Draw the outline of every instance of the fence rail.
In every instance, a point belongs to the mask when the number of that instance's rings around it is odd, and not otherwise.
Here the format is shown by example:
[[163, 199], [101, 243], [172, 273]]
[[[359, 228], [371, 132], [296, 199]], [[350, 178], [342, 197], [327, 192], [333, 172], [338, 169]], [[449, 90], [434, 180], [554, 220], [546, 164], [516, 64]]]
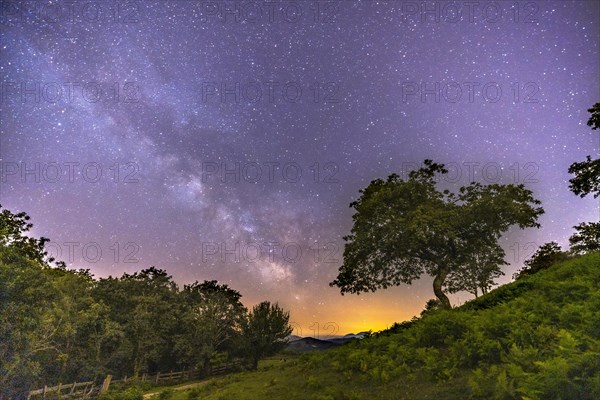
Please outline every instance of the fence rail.
[[193, 370], [183, 370], [185, 371], [173, 372], [159, 372], [153, 375], [149, 375], [145, 373], [140, 376], [136, 377], [128, 377], [126, 376], [121, 379], [116, 380], [112, 380], [112, 383], [118, 383], [116, 382], [124, 383], [136, 381], [144, 383], [145, 382], [152, 382], [156, 384], [163, 382], [172, 382], [176, 381], [189, 380], [193, 379], [200, 378], [202, 375], [201, 371]]
[[[46, 386], [43, 388], [30, 391], [26, 400], [54, 399], [75, 400], [94, 398], [97, 394], [108, 391], [110, 383], [151, 382], [157, 385], [162, 384], [168, 384], [187, 381], [201, 378], [204, 374], [199, 370], [184, 370], [177, 372], [161, 372], [151, 375], [145, 373], [137, 377], [124, 377], [118, 380], [112, 379], [111, 375], [107, 376], [103, 383], [98, 385], [93, 381], [74, 383], [66, 385], [62, 384], [50, 387]], [[241, 362], [236, 361], [217, 365], [211, 367], [210, 372], [211, 376], [221, 375], [226, 373], [241, 366]]]
[[93, 393], [96, 388], [94, 381], [90, 381], [86, 382], [82, 382], [65, 385], [61, 384], [51, 387], [45, 386], [44, 388], [30, 391], [26, 400], [31, 400], [33, 397], [41, 395], [43, 399], [54, 399], [52, 398], [69, 399], [80, 398], [82, 399], [89, 398]]

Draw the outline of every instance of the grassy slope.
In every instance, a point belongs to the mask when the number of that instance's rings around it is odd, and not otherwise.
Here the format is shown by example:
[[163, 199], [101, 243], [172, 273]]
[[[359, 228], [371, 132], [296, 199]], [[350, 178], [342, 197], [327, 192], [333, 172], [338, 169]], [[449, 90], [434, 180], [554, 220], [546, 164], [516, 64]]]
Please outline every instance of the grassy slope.
[[[237, 374], [211, 380], [198, 388], [201, 399], [367, 399], [545, 399], [600, 399], [600, 272], [600, 252], [566, 261], [538, 274], [501, 287], [478, 299], [451, 311], [439, 311], [427, 316], [394, 334], [366, 339], [328, 351], [304, 355], [287, 362], [271, 361], [262, 364], [258, 371]], [[188, 394], [184, 391], [176, 394], [175, 400], [187, 399]]]

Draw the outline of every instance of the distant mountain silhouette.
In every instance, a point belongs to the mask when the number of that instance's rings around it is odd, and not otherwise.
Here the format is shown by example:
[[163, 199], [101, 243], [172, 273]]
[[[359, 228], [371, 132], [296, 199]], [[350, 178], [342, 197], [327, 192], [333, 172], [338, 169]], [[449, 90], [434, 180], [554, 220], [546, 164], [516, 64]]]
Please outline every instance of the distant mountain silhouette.
[[348, 334], [344, 336], [335, 336], [322, 339], [318, 339], [311, 337], [305, 337], [303, 338], [292, 334], [289, 338], [289, 342], [285, 350], [285, 351], [295, 353], [301, 353], [319, 350], [324, 350], [341, 345], [349, 341], [357, 339], [362, 339], [368, 332], [361, 332], [357, 334]]
[[287, 346], [285, 351], [295, 353], [302, 353], [311, 351], [322, 350], [326, 350], [330, 348], [335, 347], [341, 344], [326, 340], [321, 340], [310, 337], [306, 337], [290, 342]]

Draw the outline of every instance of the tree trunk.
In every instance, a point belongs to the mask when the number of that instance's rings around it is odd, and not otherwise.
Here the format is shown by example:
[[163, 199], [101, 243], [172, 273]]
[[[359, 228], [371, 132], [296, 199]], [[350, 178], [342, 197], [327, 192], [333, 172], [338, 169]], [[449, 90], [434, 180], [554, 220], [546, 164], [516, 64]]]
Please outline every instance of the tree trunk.
[[141, 361], [139, 356], [137, 354], [134, 358], [134, 364], [133, 373], [133, 377], [137, 379], [138, 376], [141, 369]]
[[434, 293], [439, 300], [441, 304], [441, 309], [452, 309], [449, 299], [443, 291], [442, 286], [448, 274], [448, 269], [440, 269], [434, 279], [433, 283], [433, 287]]

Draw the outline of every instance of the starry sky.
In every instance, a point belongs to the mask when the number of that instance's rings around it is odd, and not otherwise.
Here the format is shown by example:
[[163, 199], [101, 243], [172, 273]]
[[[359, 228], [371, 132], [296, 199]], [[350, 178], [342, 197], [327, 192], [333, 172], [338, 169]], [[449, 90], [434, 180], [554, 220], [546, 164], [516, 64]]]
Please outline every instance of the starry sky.
[[[433, 295], [429, 276], [412, 284], [368, 294], [342, 296], [329, 285], [342, 261], [343, 237], [350, 232], [352, 211], [348, 205], [369, 182], [394, 172], [404, 175], [427, 158], [448, 164], [451, 174], [440, 181], [440, 187], [457, 188], [474, 180], [484, 183], [525, 183], [544, 204], [541, 229], [511, 230], [501, 239], [510, 265], [499, 282], [506, 282], [540, 244], [553, 240], [565, 247], [576, 223], [599, 219], [598, 203], [591, 198], [579, 199], [568, 190], [568, 165], [600, 151], [598, 139], [586, 125], [588, 108], [600, 100], [599, 41], [600, 1], [478, 2], [477, 7], [458, 2], [364, 1], [204, 1], [180, 0], [111, 2], [107, 1], [3, 1], [1, 32], [0, 203], [11, 211], [28, 211], [36, 225], [32, 234], [52, 238], [47, 250], [74, 268], [89, 268], [97, 277], [118, 276], [154, 265], [167, 270], [179, 284], [214, 278], [240, 291], [247, 307], [262, 300], [277, 301], [290, 312], [296, 334], [317, 336], [380, 329], [418, 314]], [[451, 297], [455, 305], [471, 296], [460, 293]]]

